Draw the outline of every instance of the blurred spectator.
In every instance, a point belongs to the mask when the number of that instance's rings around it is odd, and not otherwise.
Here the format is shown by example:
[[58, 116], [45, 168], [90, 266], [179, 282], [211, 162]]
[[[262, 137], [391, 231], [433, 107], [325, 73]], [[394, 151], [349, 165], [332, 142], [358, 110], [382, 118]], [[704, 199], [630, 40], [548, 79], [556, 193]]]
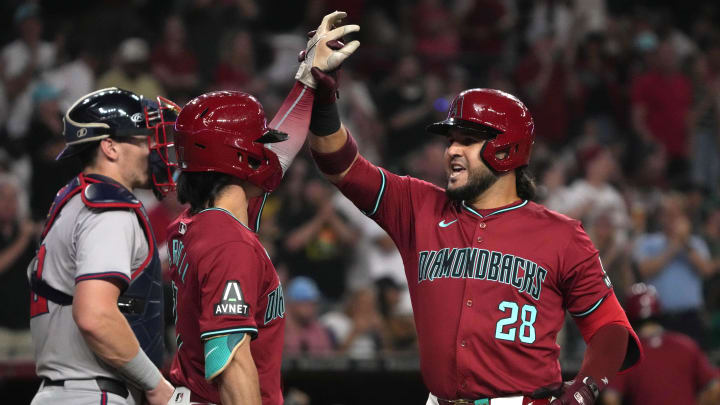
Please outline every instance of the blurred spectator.
[[353, 358], [367, 359], [373, 358], [379, 353], [383, 346], [382, 338], [384, 330], [381, 316], [377, 308], [377, 302], [375, 291], [371, 288], [362, 288], [348, 293], [343, 312], [333, 311], [324, 314], [321, 318], [321, 322], [329, 328], [337, 343], [339, 353], [346, 354]]
[[116, 87], [134, 92], [152, 100], [159, 95], [165, 95], [161, 85], [151, 74], [147, 73], [148, 69], [149, 48], [145, 40], [136, 37], [126, 39], [119, 45], [117, 53], [118, 66], [113, 67], [99, 78], [97, 85], [99, 88]]
[[460, 44], [457, 29], [449, 10], [444, 6], [440, 0], [419, 0], [412, 10], [411, 15], [415, 46], [415, 51], [430, 69], [436, 71], [444, 69], [448, 64], [453, 62], [458, 57]]
[[443, 93], [441, 84], [437, 78], [431, 75], [425, 76], [421, 74], [421, 66], [419, 60], [411, 55], [405, 55], [399, 59], [392, 75], [387, 78], [381, 86], [380, 93], [377, 98], [383, 117], [388, 126], [388, 136], [386, 142], [385, 156], [390, 163], [396, 163], [415, 148], [422, 144], [416, 140], [425, 133], [425, 126], [431, 121], [435, 102]]
[[32, 99], [31, 95], [33, 82], [44, 72], [51, 68], [55, 62], [57, 50], [55, 44], [42, 40], [43, 28], [39, 6], [33, 2], [24, 2], [16, 9], [13, 17], [13, 21], [19, 33], [19, 38], [6, 45], [0, 52], [4, 69], [3, 80], [7, 97], [11, 104], [8, 116], [8, 131], [12, 137], [21, 137], [27, 129], [32, 112]]
[[71, 60], [47, 72], [44, 77], [46, 82], [57, 89], [60, 93], [59, 105], [62, 112], [66, 111], [78, 100], [85, 95], [95, 90], [95, 78], [96, 72], [99, 66], [97, 55], [94, 53], [94, 49], [89, 48], [85, 40], [68, 46], [75, 48], [70, 51]]
[[630, 322], [640, 338], [644, 353], [643, 361], [627, 373], [615, 376], [603, 393], [605, 405], [637, 405], [644, 404], [665, 405], [685, 404], [709, 405], [718, 404], [720, 400], [720, 373], [711, 364], [695, 342], [684, 334], [666, 331], [659, 323], [660, 306], [654, 287], [636, 283], [625, 301], [625, 308]]
[[635, 280], [632, 272], [631, 259], [632, 252], [624, 233], [618, 232], [620, 230], [614, 222], [614, 212], [607, 211], [596, 216], [591, 222], [586, 225], [588, 234], [599, 253], [603, 268], [611, 279], [614, 289], [617, 293], [619, 299], [623, 300], [623, 294]]
[[405, 284], [405, 286], [388, 277], [384, 277], [377, 280], [375, 284], [378, 292], [378, 305], [379, 311], [382, 317], [383, 325], [385, 348], [386, 352], [405, 352], [417, 350], [417, 337], [409, 293]]
[[257, 63], [255, 52], [255, 43], [250, 32], [245, 30], [239, 30], [227, 33], [221, 44], [221, 60], [215, 72], [214, 84], [214, 88], [225, 90], [238, 90], [253, 94], [258, 94], [264, 91], [267, 84], [260, 74], [256, 71]]
[[299, 276], [290, 280], [285, 290], [287, 319], [285, 330], [284, 353], [288, 355], [330, 355], [333, 350], [333, 343], [330, 331], [318, 320], [318, 304], [321, 298], [320, 293], [314, 281], [307, 277]]
[[559, 145], [566, 141], [571, 118], [570, 113], [570, 100], [575, 95], [571, 91], [571, 74], [568, 70], [569, 59], [567, 53], [572, 51], [573, 47], [564, 48], [555, 35], [548, 34], [534, 40], [530, 45], [530, 49], [515, 68], [514, 76], [520, 91], [520, 97], [527, 105], [533, 116], [536, 136], [541, 139], [554, 145]]
[[578, 83], [582, 108], [582, 118], [577, 117], [584, 121], [592, 120], [598, 128], [600, 140], [604, 142], [614, 141], [617, 137], [617, 125], [624, 117], [626, 105], [623, 95], [623, 89], [620, 84], [617, 77], [615, 62], [610, 56], [606, 48], [606, 37], [600, 33], [590, 33], [577, 49], [577, 59], [574, 68]]
[[64, 148], [62, 113], [59, 106], [60, 93], [57, 89], [46, 83], [38, 83], [33, 92], [35, 110], [27, 136], [23, 139], [23, 148], [22, 153], [29, 155], [31, 164], [30, 199], [31, 218], [36, 221], [44, 220], [50, 206], [59, 190], [79, 172], [79, 165], [73, 160], [56, 161], [56, 157]]
[[685, 212], [684, 196], [672, 192], [664, 197], [659, 215], [660, 223], [662, 228], [660, 232], [641, 235], [636, 242], [633, 255], [638, 267], [639, 273], [643, 280], [655, 287], [659, 295], [663, 297], [662, 307], [665, 327], [689, 335], [702, 345], [704, 344], [704, 326], [701, 313], [703, 307], [702, 280], [711, 276], [714, 270], [711, 264], [709, 252], [706, 242], [699, 236], [692, 234], [691, 223]]
[[29, 329], [30, 291], [26, 276], [26, 269], [33, 257], [37, 246], [35, 239], [38, 234], [38, 226], [26, 217], [27, 212], [26, 201], [19, 183], [15, 177], [7, 174], [0, 174], [0, 355], [4, 357], [20, 356], [25, 359], [31, 359], [33, 351]]
[[[517, 19], [516, 0], [463, 0], [456, 2], [455, 12], [461, 22], [459, 27], [461, 38], [461, 62], [471, 73], [475, 77], [484, 77], [483, 73], [491, 66], [501, 63], [506, 64], [503, 58], [503, 53], [506, 52], [508, 38], [513, 32]], [[458, 94], [453, 90], [451, 93]]]
[[632, 81], [632, 118], [633, 128], [645, 143], [658, 143], [664, 147], [669, 159], [669, 164], [667, 172], [668, 177], [675, 181], [683, 181], [687, 175], [689, 144], [687, 125], [692, 100], [691, 85], [687, 77], [680, 71], [673, 46], [669, 41], [661, 42], [656, 50], [648, 53], [647, 57], [649, 66], [646, 72], [639, 75]]
[[197, 70], [197, 60], [194, 54], [187, 46], [185, 25], [178, 15], [171, 15], [165, 21], [163, 35], [153, 50], [151, 58], [152, 72], [167, 92], [167, 97], [182, 105], [186, 101], [196, 95], [199, 82]]
[[[693, 91], [693, 103], [689, 118], [690, 125], [691, 153], [692, 159], [690, 160], [692, 181], [696, 184], [711, 188], [720, 184], [720, 77], [717, 72], [711, 72], [707, 56], [700, 54], [691, 62]], [[720, 44], [713, 45], [720, 50]]]
[[329, 185], [317, 178], [307, 179], [300, 194], [296, 194], [286, 198], [278, 220], [278, 225], [287, 232], [279, 253], [283, 256], [282, 260], [289, 264], [291, 275], [305, 275], [316, 281], [323, 296], [334, 300], [340, 298], [344, 293], [346, 267], [352, 254], [352, 247], [356, 239], [356, 233], [338, 213], [333, 206], [331, 197], [333, 192]]
[[582, 168], [583, 176], [573, 182], [566, 192], [561, 206], [553, 207], [562, 213], [590, 225], [601, 215], [609, 216], [612, 228], [616, 231], [615, 237], [621, 244], [627, 240], [627, 231], [629, 227], [629, 217], [627, 207], [621, 195], [610, 182], [617, 174], [617, 165], [611, 151], [607, 147], [597, 146], [591, 146], [579, 152], [578, 161]]
[[532, 44], [544, 38], [550, 37], [554, 37], [558, 48], [562, 49], [570, 40], [571, 29], [574, 22], [574, 15], [569, 1], [565, 0], [541, 0], [532, 2], [533, 6], [529, 16], [529, 26], [526, 32], [527, 42]]

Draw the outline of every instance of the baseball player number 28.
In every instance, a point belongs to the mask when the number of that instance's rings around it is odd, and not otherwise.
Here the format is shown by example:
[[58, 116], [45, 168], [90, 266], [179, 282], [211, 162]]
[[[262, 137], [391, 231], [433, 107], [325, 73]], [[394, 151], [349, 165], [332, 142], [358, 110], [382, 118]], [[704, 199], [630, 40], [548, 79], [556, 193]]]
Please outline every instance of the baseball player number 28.
[[[514, 341], [516, 333], [516, 327], [509, 328], [507, 332], [502, 331], [505, 326], [516, 323], [518, 319], [518, 306], [516, 302], [504, 301], [499, 304], [498, 308], [503, 312], [510, 310], [510, 315], [502, 319], [497, 322], [495, 335], [496, 339]], [[521, 324], [519, 328], [518, 338], [521, 342], [530, 344], [535, 341], [535, 329], [533, 325], [536, 319], [537, 311], [535, 307], [531, 305], [523, 305], [521, 313]]]

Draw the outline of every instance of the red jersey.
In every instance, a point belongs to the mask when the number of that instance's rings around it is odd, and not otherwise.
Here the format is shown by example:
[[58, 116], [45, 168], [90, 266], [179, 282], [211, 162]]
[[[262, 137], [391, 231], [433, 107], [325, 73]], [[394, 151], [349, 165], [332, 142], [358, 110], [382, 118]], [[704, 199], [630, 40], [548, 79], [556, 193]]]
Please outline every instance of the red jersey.
[[667, 405], [686, 404], [691, 405], [696, 403], [697, 396], [712, 380], [720, 377], [717, 370], [712, 366], [705, 355], [692, 339], [682, 334], [671, 332], [665, 332], [659, 335], [641, 339], [645, 356], [644, 361], [637, 367], [626, 374], [618, 376], [612, 380], [608, 389], [616, 390], [631, 404], [644, 404]]
[[609, 280], [602, 267], [596, 250], [578, 222], [530, 201], [520, 201], [492, 210], [476, 210], [464, 204], [450, 201], [443, 189], [418, 179], [398, 176], [376, 167], [360, 156], [337, 187], [390, 234], [402, 255], [410, 292], [418, 335], [422, 376], [426, 386], [434, 394], [445, 399], [495, 397], [517, 394], [529, 394], [542, 387], [558, 386], [562, 382], [556, 338], [563, 325], [566, 309], [574, 316], [590, 320], [606, 301], [605, 308], [617, 306], [612, 319], [603, 318], [601, 323], [620, 323], [632, 331], [616, 300]]
[[[202, 400], [220, 404], [220, 399], [217, 387], [205, 379], [204, 340], [232, 333], [248, 333], [252, 338], [250, 348], [258, 373], [263, 405], [283, 404], [280, 373], [284, 328], [284, 302], [282, 289], [276, 272], [267, 253], [251, 229], [241, 223], [226, 210], [211, 207], [192, 216], [186, 211], [168, 227], [168, 244], [171, 276], [175, 297], [175, 308], [178, 348], [171, 367], [170, 378], [173, 384], [187, 387]], [[258, 203], [253, 202], [249, 213], [259, 216]]]

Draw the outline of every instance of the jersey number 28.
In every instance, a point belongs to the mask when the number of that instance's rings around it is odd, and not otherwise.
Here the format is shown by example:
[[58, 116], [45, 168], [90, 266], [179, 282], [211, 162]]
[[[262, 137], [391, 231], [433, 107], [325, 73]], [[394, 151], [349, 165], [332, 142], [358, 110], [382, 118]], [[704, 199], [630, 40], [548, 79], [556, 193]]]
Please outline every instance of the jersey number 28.
[[504, 331], [506, 326], [515, 324], [518, 320], [518, 304], [510, 301], [504, 301], [499, 304], [498, 309], [503, 312], [510, 311], [509, 316], [498, 321], [496, 325], [495, 338], [500, 340], [515, 341], [517, 328], [519, 330], [517, 334], [520, 342], [530, 344], [535, 341], [535, 330], [534, 325], [537, 315], [537, 311], [535, 307], [531, 305], [522, 305], [520, 321], [522, 321], [519, 328], [511, 327]]

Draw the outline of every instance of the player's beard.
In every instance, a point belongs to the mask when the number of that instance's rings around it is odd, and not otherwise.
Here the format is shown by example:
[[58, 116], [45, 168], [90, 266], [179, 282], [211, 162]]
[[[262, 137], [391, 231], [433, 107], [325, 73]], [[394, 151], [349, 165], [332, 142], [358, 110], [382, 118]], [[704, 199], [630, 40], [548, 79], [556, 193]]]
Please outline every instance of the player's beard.
[[500, 178], [488, 169], [482, 168], [477, 168], [473, 169], [467, 169], [467, 181], [465, 185], [451, 189], [450, 187], [446, 188], [446, 194], [450, 200], [457, 201], [473, 201], [493, 185], [498, 179]]

